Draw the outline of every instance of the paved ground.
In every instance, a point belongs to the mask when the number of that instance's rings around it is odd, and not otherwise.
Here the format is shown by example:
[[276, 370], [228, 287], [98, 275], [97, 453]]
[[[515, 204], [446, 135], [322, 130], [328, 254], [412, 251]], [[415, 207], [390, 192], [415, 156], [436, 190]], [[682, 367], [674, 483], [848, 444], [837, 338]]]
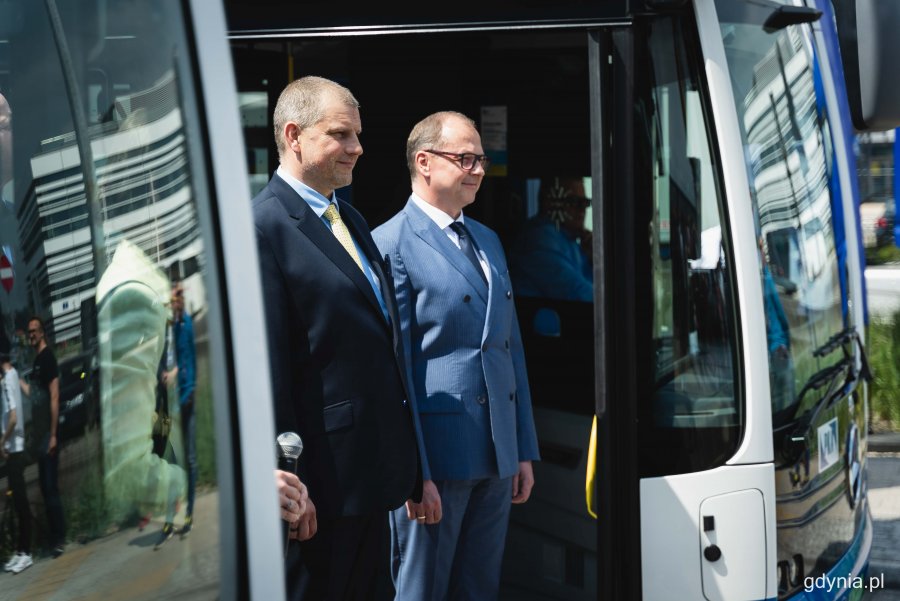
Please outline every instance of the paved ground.
[[[157, 518], [142, 532], [129, 528], [85, 544], [70, 543], [65, 553], [57, 559], [43, 558], [36, 560], [34, 566], [16, 575], [4, 573], [0, 577], [0, 599], [11, 601], [41, 601], [65, 598], [83, 601], [111, 601], [124, 598], [143, 601], [177, 598], [213, 598], [217, 596], [219, 579], [218, 494], [213, 492], [197, 496], [195, 507], [196, 527], [186, 539], [174, 537], [158, 550], [153, 550], [163, 523]], [[176, 516], [176, 524], [181, 521], [181, 516]]]
[[[869, 500], [874, 523], [874, 535], [869, 574], [874, 577], [884, 573], [884, 585], [900, 595], [900, 453], [884, 453], [872, 452], [868, 458], [869, 480]], [[894, 597], [887, 596], [883, 597], [871, 596], [879, 601], [900, 601], [900, 596]]]

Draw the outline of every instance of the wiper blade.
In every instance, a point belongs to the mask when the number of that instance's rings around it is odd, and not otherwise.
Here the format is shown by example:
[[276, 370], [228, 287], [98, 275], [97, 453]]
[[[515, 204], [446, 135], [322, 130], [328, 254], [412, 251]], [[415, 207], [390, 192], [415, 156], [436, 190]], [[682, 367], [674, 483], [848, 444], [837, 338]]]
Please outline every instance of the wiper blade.
[[850, 356], [844, 345], [851, 342], [856, 342], [859, 352], [861, 367], [858, 375], [867, 381], [871, 382], [872, 376], [864, 346], [863, 346], [860, 335], [856, 328], [852, 326], [848, 326], [828, 339], [825, 343], [813, 351], [813, 356], [818, 357], [823, 357], [833, 352], [835, 349], [840, 348], [845, 351], [845, 357]]
[[832, 352], [837, 348], [842, 346], [856, 337], [856, 329], [852, 326], [848, 326], [828, 339], [824, 344], [814, 350], [812, 354], [816, 357], [821, 357], [826, 356]]
[[[841, 397], [847, 384], [856, 379], [857, 375], [854, 371], [854, 362], [851, 356], [845, 355], [841, 360], [820, 370], [811, 376], [798, 395], [795, 402], [799, 405], [807, 393], [828, 386], [829, 390], [811, 407], [791, 422], [786, 427], [794, 426], [785, 437], [783, 443], [783, 453], [788, 462], [793, 462], [799, 457], [803, 450], [811, 425], [815, 423], [821, 412], [832, 405], [835, 400]], [[843, 386], [835, 386], [841, 375], [845, 376]]]

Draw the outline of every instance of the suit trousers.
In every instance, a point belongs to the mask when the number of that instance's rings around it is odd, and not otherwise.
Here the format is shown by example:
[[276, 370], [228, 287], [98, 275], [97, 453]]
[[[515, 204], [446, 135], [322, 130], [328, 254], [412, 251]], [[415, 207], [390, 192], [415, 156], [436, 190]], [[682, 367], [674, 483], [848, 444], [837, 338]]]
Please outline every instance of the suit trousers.
[[389, 534], [387, 512], [379, 512], [368, 515], [319, 519], [317, 533], [309, 540], [301, 543], [291, 541], [285, 565], [288, 601], [370, 601], [391, 599], [391, 585], [389, 575]]
[[441, 496], [442, 520], [435, 525], [424, 525], [408, 519], [405, 506], [393, 511], [390, 516], [391, 528], [392, 571], [397, 601], [492, 600], [498, 597], [501, 566], [510, 511], [512, 491], [512, 477], [469, 480], [434, 481]]

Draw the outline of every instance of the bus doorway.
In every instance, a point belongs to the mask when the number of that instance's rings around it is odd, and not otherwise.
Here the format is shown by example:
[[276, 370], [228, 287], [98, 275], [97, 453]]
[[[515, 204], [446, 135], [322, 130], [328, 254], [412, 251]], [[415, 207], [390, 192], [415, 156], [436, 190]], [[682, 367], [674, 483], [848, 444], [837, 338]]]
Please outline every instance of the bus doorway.
[[[592, 157], [589, 32], [583, 29], [441, 33], [291, 39], [283, 42], [232, 40], [247, 141], [250, 174], [264, 184], [277, 166], [271, 135], [272, 110], [279, 91], [290, 80], [307, 75], [321, 75], [346, 85], [361, 103], [363, 156], [355, 169], [353, 185], [337, 193], [362, 211], [373, 229], [403, 208], [411, 192], [404, 145], [413, 124], [438, 110], [457, 110], [478, 122], [484, 148], [493, 161], [474, 204], [465, 213], [497, 231], [507, 255], [525, 351], [542, 460], [534, 465], [536, 485], [528, 503], [513, 508], [506, 548], [502, 587], [504, 599], [597, 599], [597, 521], [587, 512], [585, 484], [592, 421], [595, 411], [595, 358], [592, 178], [598, 168]], [[269, 153], [260, 150], [260, 136], [268, 134]]]

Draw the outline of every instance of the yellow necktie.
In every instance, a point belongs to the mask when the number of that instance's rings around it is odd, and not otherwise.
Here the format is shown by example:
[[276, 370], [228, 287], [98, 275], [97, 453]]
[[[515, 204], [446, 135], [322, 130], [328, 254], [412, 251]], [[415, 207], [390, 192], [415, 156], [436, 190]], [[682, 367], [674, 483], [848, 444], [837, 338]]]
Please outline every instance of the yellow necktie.
[[359, 256], [350, 233], [348, 229], [342, 220], [335, 204], [331, 203], [324, 213], [324, 217], [328, 220], [331, 225], [333, 234], [355, 262], [361, 270], [364, 270]]

